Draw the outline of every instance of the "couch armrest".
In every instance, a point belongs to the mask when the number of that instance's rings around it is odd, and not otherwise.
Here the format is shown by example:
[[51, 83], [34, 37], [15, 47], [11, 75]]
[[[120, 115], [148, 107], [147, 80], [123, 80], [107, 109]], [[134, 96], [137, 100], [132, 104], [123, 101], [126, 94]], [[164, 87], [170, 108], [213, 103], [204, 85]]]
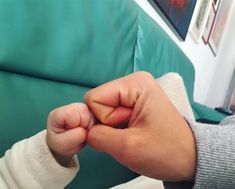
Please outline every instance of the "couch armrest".
[[201, 118], [215, 121], [220, 121], [226, 117], [227, 115], [224, 114], [215, 110], [214, 109], [209, 107], [205, 105], [199, 104], [201, 103], [194, 102], [193, 105], [192, 105], [196, 120], [197, 119]]

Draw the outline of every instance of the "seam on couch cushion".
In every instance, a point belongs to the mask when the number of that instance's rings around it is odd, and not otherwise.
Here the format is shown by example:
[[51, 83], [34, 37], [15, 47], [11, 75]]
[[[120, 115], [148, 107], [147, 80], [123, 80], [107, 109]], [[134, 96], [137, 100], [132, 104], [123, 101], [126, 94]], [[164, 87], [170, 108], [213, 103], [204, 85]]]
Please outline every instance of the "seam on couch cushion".
[[21, 76], [25, 76], [26, 77], [38, 79], [43, 80], [47, 80], [52, 82], [61, 83], [72, 85], [84, 87], [91, 88], [95, 87], [97, 86], [92, 86], [80, 84], [73, 82], [71, 82], [65, 81], [61, 79], [61, 80], [48, 77], [34, 76], [36, 75], [26, 73], [9, 71], [10, 70], [4, 69], [0, 69], [0, 73], [1, 71], [3, 72], [10, 73], [8, 74], [13, 74]]
[[136, 20], [137, 26], [136, 35], [134, 47], [133, 54], [133, 72], [134, 72], [138, 71], [137, 64], [136, 65], [136, 60], [138, 56], [138, 52], [137, 54], [138, 48], [140, 48], [140, 43], [139, 45], [138, 39], [140, 36], [140, 19], [139, 21], [140, 17], [139, 19], [140, 15], [140, 9], [136, 3], [136, 5], [137, 9], [136, 7], [137, 15]]

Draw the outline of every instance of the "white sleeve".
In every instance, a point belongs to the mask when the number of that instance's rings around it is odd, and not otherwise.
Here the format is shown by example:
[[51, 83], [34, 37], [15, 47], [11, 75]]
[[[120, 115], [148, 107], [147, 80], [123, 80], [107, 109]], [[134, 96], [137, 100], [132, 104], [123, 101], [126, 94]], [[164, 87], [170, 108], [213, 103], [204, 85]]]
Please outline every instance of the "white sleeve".
[[23, 188], [24, 189], [41, 189], [45, 188], [56, 189], [64, 188], [67, 184], [71, 182], [78, 172], [79, 166], [76, 155], [74, 156], [69, 166], [70, 167], [64, 167], [57, 163], [50, 151], [46, 143], [46, 132], [45, 130], [30, 138], [25, 139], [13, 145], [13, 147], [5, 153], [5, 156], [0, 159], [0, 188], [2, 189], [6, 188], [15, 189]]
[[140, 176], [126, 183], [118, 185], [114, 187], [110, 188], [111, 189], [164, 189], [162, 181], [161, 181], [151, 178], [144, 176]]
[[189, 100], [185, 86], [182, 77], [177, 73], [170, 72], [157, 79], [158, 84], [160, 85], [163, 90], [170, 100], [171, 102], [180, 113], [180, 114], [186, 118], [191, 120], [195, 120], [194, 114], [191, 106]]

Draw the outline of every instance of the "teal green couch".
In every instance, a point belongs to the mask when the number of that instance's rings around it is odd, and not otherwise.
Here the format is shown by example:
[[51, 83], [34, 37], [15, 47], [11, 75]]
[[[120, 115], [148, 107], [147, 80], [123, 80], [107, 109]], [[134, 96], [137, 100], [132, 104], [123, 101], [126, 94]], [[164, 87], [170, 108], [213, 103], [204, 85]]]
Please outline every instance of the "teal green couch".
[[[103, 83], [139, 70], [146, 70], [158, 77], [168, 72], [178, 72], [183, 78], [196, 118], [211, 118], [215, 120], [221, 120], [224, 116], [209, 108], [194, 102], [193, 93], [195, 72], [191, 62], [161, 28], [132, 0], [16, 0], [0, 0], [0, 156], [16, 142], [22, 139], [33, 135], [46, 127], [47, 114], [54, 108], [66, 104], [83, 100], [83, 96], [86, 91]], [[81, 168], [77, 178], [66, 188], [95, 189], [104, 189], [129, 180], [138, 175], [119, 164], [109, 156], [87, 147], [79, 156]]]

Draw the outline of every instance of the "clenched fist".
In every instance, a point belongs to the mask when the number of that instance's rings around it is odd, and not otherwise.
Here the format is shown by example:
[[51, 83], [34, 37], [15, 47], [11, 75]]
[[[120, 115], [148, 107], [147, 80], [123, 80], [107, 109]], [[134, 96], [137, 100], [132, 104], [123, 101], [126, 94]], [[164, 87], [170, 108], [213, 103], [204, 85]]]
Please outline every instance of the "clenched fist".
[[81, 103], [75, 103], [60, 107], [54, 110], [50, 113], [48, 117], [47, 130], [47, 138], [46, 136], [48, 146], [55, 158], [60, 164], [64, 165], [68, 164], [74, 155], [81, 150], [84, 145], [86, 139], [87, 133], [87, 129], [92, 126], [95, 122], [93, 115], [85, 104]]
[[[90, 145], [98, 150], [103, 151], [111, 155], [117, 160], [131, 169], [143, 175], [158, 179], [175, 181], [182, 180], [193, 180], [195, 175], [196, 163], [196, 150], [194, 138], [191, 130], [187, 123], [184, 119], [171, 103], [161, 88], [150, 74], [146, 72], [138, 72], [110, 82], [100, 86], [88, 92], [85, 97], [86, 102], [100, 124], [93, 127], [89, 130], [87, 140]], [[127, 128], [121, 129], [117, 126], [124, 123], [127, 123]]]

